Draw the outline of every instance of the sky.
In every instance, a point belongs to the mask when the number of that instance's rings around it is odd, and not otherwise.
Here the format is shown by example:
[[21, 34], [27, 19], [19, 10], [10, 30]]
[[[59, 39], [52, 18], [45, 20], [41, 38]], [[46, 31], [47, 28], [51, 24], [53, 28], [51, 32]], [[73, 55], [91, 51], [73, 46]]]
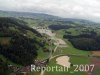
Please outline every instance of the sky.
[[40, 13], [44, 13], [48, 14], [62, 17], [67, 18], [75, 18], [86, 19], [95, 21], [99, 22], [100, 20], [100, 0], [0, 0], [0, 10], [4, 10], [15, 11], [30, 12]]

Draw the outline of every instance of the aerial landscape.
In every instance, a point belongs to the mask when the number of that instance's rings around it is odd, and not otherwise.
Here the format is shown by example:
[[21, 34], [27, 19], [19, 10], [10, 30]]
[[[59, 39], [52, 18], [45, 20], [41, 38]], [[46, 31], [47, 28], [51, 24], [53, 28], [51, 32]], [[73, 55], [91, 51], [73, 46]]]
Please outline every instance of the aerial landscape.
[[100, 1], [98, 0], [84, 0], [82, 3], [81, 0], [60, 0], [62, 1], [54, 0], [0, 0], [0, 75], [100, 75], [100, 9], [99, 11], [100, 5]]

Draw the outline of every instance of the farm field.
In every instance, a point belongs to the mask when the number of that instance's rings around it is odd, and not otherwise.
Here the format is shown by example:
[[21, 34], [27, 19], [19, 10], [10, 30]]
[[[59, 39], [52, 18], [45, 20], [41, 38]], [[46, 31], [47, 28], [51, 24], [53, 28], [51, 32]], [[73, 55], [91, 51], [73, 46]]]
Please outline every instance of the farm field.
[[92, 55], [96, 56], [100, 56], [100, 51], [92, 51]]

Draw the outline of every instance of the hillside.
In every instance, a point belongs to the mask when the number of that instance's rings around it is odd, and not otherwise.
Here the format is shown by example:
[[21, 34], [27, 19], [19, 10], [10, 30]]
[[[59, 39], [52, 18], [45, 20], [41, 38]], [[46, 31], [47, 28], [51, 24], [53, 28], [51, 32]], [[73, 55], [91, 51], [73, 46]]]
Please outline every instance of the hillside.
[[43, 20], [53, 20], [62, 19], [59, 17], [50, 15], [41, 13], [35, 13], [27, 12], [23, 12], [9, 11], [4, 11], [0, 10], [0, 16], [3, 17], [20, 17], [31, 18]]
[[1, 17], [0, 20], [0, 55], [2, 55], [10, 60], [15, 63], [22, 65], [26, 65], [34, 63], [34, 61], [38, 55], [37, 51], [41, 49], [41, 50], [45, 49], [43, 48], [48, 44], [44, 42], [43, 44], [42, 42], [43, 40], [42, 39], [43, 37], [36, 31], [31, 28], [30, 28], [24, 24], [26, 23], [22, 21], [14, 18], [5, 18]]
[[[82, 19], [68, 18], [63, 18], [56, 16], [46, 14], [40, 13], [24, 12], [20, 12], [12, 11], [6, 11], [0, 10], [0, 16], [3, 17], [12, 17], [23, 18], [21, 17], [25, 18], [29, 18], [37, 20], [39, 20], [39, 22], [38, 23], [42, 21], [43, 25], [45, 21], [46, 22], [48, 23], [46, 24], [50, 23], [54, 25], [59, 25], [56, 23], [60, 23], [58, 22], [65, 24], [71, 24], [69, 25], [73, 24], [77, 25], [81, 25], [85, 26], [83, 25], [88, 26], [97, 26], [95, 27], [100, 26], [100, 23], [93, 22], [88, 20]], [[55, 23], [55, 21], [56, 21], [56, 22]]]
[[100, 45], [99, 47], [100, 43], [100, 35], [97, 35], [96, 32], [92, 31], [90, 32], [82, 33], [80, 34], [75, 36], [66, 34], [65, 36], [64, 34], [64, 38], [69, 40], [75, 48], [82, 50], [91, 51], [100, 51]]

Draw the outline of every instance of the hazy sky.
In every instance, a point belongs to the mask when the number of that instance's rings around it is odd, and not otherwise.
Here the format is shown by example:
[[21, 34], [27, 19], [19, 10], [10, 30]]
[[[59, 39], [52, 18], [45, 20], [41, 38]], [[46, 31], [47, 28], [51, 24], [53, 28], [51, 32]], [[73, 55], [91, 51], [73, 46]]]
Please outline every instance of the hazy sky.
[[91, 20], [100, 21], [100, 0], [0, 0], [0, 9], [3, 10], [9, 10], [20, 11], [35, 12], [47, 13], [48, 14], [59, 16], [67, 18], [80, 18], [87, 19]]

